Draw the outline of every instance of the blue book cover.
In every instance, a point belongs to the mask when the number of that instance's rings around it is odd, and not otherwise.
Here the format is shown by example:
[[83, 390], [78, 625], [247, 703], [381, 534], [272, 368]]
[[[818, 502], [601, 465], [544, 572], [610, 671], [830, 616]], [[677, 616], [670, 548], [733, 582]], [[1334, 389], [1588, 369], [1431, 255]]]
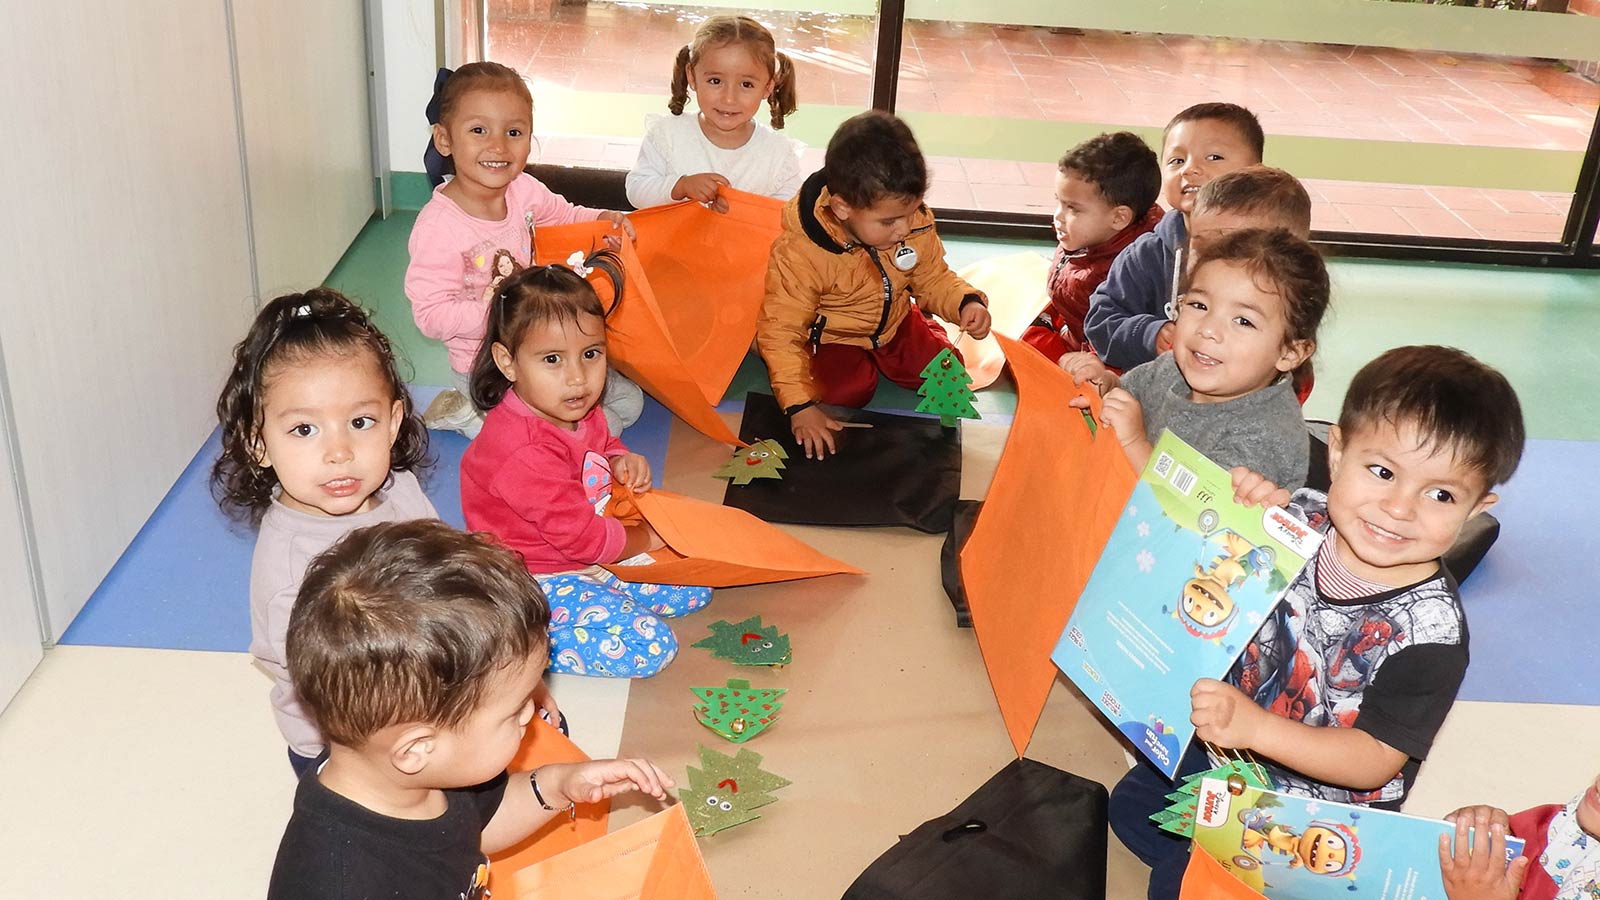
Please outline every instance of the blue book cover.
[[[1317, 800], [1247, 786], [1235, 794], [1223, 779], [1203, 779], [1197, 798], [1194, 846], [1217, 860], [1238, 879], [1270, 900], [1445, 900], [1438, 856], [1438, 836], [1455, 832], [1453, 824], [1387, 811]], [[1523, 840], [1507, 837], [1507, 862], [1521, 853]]]
[[1234, 501], [1230, 475], [1169, 432], [1162, 433], [1051, 657], [1054, 663], [1140, 751], [1171, 778], [1195, 729], [1189, 722], [1191, 687], [1199, 677], [1222, 678], [1321, 540], [1320, 534], [1280, 508], [1244, 507]]

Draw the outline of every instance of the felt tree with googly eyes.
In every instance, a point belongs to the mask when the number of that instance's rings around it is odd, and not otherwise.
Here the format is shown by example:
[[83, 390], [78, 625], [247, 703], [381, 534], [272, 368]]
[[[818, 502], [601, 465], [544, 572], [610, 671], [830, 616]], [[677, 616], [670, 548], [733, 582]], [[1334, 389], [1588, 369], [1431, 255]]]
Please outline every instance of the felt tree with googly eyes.
[[736, 623], [720, 620], [709, 624], [711, 634], [691, 646], [710, 650], [715, 658], [726, 659], [738, 665], [760, 665], [779, 666], [787, 664], [793, 659], [789, 636], [779, 633], [776, 625], [763, 626], [759, 615]]
[[760, 768], [762, 756], [743, 747], [731, 758], [701, 744], [698, 748], [701, 768], [688, 767], [687, 786], [680, 795], [695, 834], [704, 836], [760, 818], [754, 811], [778, 800], [770, 793], [790, 784], [789, 780]]
[[972, 378], [951, 349], [945, 348], [931, 360], [920, 373], [923, 383], [917, 393], [924, 398], [916, 408], [916, 412], [939, 414], [941, 425], [948, 428], [956, 426], [958, 418], [981, 418], [972, 403], [976, 398], [970, 387]]
[[766, 439], [754, 442], [749, 446], [738, 450], [712, 477], [730, 479], [734, 485], [745, 485], [757, 478], [782, 479], [781, 470], [785, 467], [783, 461], [789, 457], [777, 440]]

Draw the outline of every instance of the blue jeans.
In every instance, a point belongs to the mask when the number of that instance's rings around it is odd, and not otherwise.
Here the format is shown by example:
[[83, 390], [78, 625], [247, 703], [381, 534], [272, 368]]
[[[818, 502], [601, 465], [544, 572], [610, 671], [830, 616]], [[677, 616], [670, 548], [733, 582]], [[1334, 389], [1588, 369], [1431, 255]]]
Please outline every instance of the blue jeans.
[[[1127, 848], [1152, 868], [1148, 891], [1148, 900], [1177, 900], [1188, 861], [1190, 841], [1159, 828], [1149, 817], [1171, 805], [1165, 796], [1176, 788], [1176, 783], [1169, 780], [1146, 759], [1141, 757], [1138, 764], [1119, 781], [1110, 794], [1108, 816], [1111, 829]], [[1176, 779], [1212, 768], [1204, 750], [1192, 744], [1181, 760]]]

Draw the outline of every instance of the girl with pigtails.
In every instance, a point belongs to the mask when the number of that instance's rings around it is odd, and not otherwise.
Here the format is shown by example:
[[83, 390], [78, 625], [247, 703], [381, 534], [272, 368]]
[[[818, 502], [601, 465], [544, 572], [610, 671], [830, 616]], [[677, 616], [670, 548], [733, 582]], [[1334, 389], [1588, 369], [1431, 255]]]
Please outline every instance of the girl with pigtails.
[[[747, 16], [718, 15], [705, 20], [675, 58], [669, 116], [649, 116], [637, 161], [626, 180], [627, 197], [638, 208], [685, 200], [700, 202], [722, 213], [727, 209], [726, 200], [718, 194], [722, 186], [788, 201], [800, 187], [799, 143], [780, 134], [786, 116], [796, 111], [795, 72], [789, 57], [778, 51], [770, 31]], [[770, 105], [770, 129], [754, 121], [763, 101]], [[698, 112], [690, 117], [683, 114], [690, 90], [694, 93]]]
[[675, 657], [678, 641], [664, 619], [703, 608], [710, 600], [710, 588], [624, 582], [601, 567], [663, 548], [662, 539], [647, 525], [627, 526], [604, 514], [614, 480], [640, 493], [651, 488], [650, 465], [609, 432], [600, 405], [606, 378], [605, 310], [586, 276], [596, 272], [612, 281], [613, 296], [622, 297], [624, 276], [620, 259], [608, 250], [585, 258], [576, 253], [567, 263], [526, 268], [506, 280], [490, 302], [485, 337], [472, 368], [471, 393], [474, 404], [487, 413], [481, 433], [466, 450], [460, 466], [462, 507], [469, 530], [488, 531], [520, 553], [545, 592], [551, 608], [551, 671], [578, 675], [643, 678], [656, 674]]

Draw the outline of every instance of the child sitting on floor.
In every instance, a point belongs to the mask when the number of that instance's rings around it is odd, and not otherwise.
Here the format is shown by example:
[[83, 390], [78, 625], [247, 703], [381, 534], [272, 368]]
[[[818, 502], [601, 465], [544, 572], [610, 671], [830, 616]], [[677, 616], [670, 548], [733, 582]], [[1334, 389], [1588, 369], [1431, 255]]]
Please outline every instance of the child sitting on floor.
[[921, 369], [951, 343], [927, 315], [937, 314], [979, 340], [989, 333], [990, 319], [985, 296], [950, 270], [931, 213], [922, 201], [928, 187], [927, 167], [913, 134], [900, 118], [875, 110], [844, 121], [828, 144], [823, 169], [808, 178], [783, 212], [783, 230], [772, 249], [756, 340], [779, 405], [789, 416], [794, 437], [809, 457], [821, 458], [835, 450], [834, 433], [844, 427], [817, 404], [862, 407], [876, 392], [879, 373], [912, 390], [922, 386]]
[[604, 515], [614, 480], [642, 493], [651, 487], [650, 465], [609, 431], [599, 403], [607, 372], [604, 310], [594, 289], [584, 277], [593, 268], [611, 278], [615, 297], [623, 294], [623, 272], [618, 257], [604, 250], [574, 269], [559, 265], [538, 266], [518, 273], [502, 285], [490, 306], [488, 330], [472, 372], [472, 399], [487, 415], [482, 433], [467, 449], [460, 463], [462, 506], [468, 528], [491, 532], [521, 554], [552, 605], [551, 655], [553, 672], [605, 677], [646, 677], [656, 674], [675, 657], [678, 645], [671, 628], [660, 618], [684, 615], [708, 604], [711, 588], [627, 583], [600, 567], [663, 547], [661, 539], [647, 523], [631, 527]]
[[[483, 424], [480, 413], [466, 400], [471, 365], [483, 339], [489, 299], [500, 282], [532, 261], [535, 228], [604, 219], [633, 237], [633, 226], [622, 213], [573, 205], [524, 172], [531, 147], [532, 97], [527, 85], [514, 70], [494, 62], [466, 64], [449, 76], [438, 95], [440, 120], [433, 130], [434, 145], [450, 164], [455, 177], [437, 189], [417, 217], [408, 245], [410, 259], [404, 283], [418, 329], [425, 335], [446, 344], [455, 389], [440, 393], [424, 416], [429, 427], [457, 431], [474, 438]], [[614, 434], [636, 421], [644, 407], [641, 388], [616, 372], [608, 372], [605, 405], [608, 426]]]
[[[799, 143], [780, 134], [785, 116], [796, 111], [794, 67], [786, 55], [777, 51], [772, 35], [763, 25], [748, 16], [716, 15], [705, 20], [675, 58], [669, 116], [650, 116], [636, 163], [625, 179], [628, 201], [639, 209], [685, 199], [704, 203], [721, 212], [728, 210], [719, 188], [727, 187], [788, 201], [800, 187]], [[758, 124], [754, 119], [764, 101], [771, 106], [771, 129]], [[690, 89], [694, 92], [698, 113], [686, 117], [683, 113]]]
[[[1485, 806], [1464, 807], [1445, 817], [1456, 825], [1452, 852], [1450, 835], [1442, 836], [1438, 847], [1442, 874], [1448, 900], [1593, 900], [1600, 895], [1600, 777], [1569, 803], [1539, 806], [1510, 817], [1500, 808]], [[1504, 852], [1507, 835], [1524, 840], [1523, 854], [1506, 866]]]
[[1083, 331], [1090, 296], [1104, 280], [1116, 256], [1140, 236], [1153, 231], [1163, 216], [1155, 202], [1161, 188], [1161, 171], [1155, 155], [1140, 137], [1127, 131], [1098, 135], [1076, 146], [1060, 159], [1055, 180], [1056, 211], [1052, 222], [1059, 243], [1046, 281], [1051, 304], [1020, 338], [1056, 362], [1063, 354], [1090, 349]]
[[1174, 272], [1177, 250], [1187, 243], [1189, 216], [1193, 211], [1196, 195], [1205, 184], [1225, 173], [1261, 162], [1265, 139], [1257, 118], [1247, 109], [1231, 103], [1201, 103], [1181, 111], [1165, 128], [1161, 157], [1163, 176], [1162, 198], [1170, 210], [1154, 231], [1132, 243], [1114, 262], [1105, 280], [1092, 295], [1084, 326], [1089, 341], [1107, 365], [1125, 370], [1149, 361], [1171, 348], [1175, 328], [1165, 313], [1177, 278]]
[[[1113, 429], [1135, 469], [1142, 469], [1162, 428], [1168, 429], [1223, 467], [1245, 466], [1287, 486], [1303, 486], [1310, 468], [1309, 439], [1289, 375], [1313, 355], [1318, 328], [1329, 303], [1329, 281], [1322, 258], [1310, 245], [1283, 230], [1250, 229], [1220, 232], [1196, 245], [1196, 261], [1180, 299], [1173, 350], [1118, 377], [1090, 352], [1064, 355], [1060, 365], [1079, 383], [1095, 383], [1104, 399], [1101, 419]], [[1088, 406], [1086, 398], [1073, 397], [1073, 406]]]
[[[1337, 425], [1329, 432], [1330, 490], [1289, 492], [1241, 467], [1232, 472], [1238, 501], [1282, 505], [1324, 534], [1324, 541], [1245, 650], [1226, 682], [1203, 678], [1192, 687], [1192, 718], [1198, 740], [1259, 756], [1278, 789], [1313, 799], [1399, 809], [1456, 695], [1467, 664], [1468, 633], [1455, 580], [1439, 561], [1468, 520], [1494, 504], [1492, 489], [1514, 473], [1525, 441], [1517, 395], [1502, 375], [1460, 351], [1441, 347], [1406, 347], [1388, 351], [1361, 369], [1349, 387]], [[1154, 900], [1178, 897], [1189, 845], [1161, 831], [1147, 817], [1165, 806], [1172, 784], [1149, 765], [1139, 765], [1120, 781], [1110, 796], [1110, 820], [1117, 837], [1152, 868], [1149, 895]], [[1208, 767], [1197, 743], [1178, 767], [1179, 778]]]
[[546, 663], [549, 611], [539, 589], [515, 555], [485, 535], [461, 533], [436, 520], [379, 524], [353, 532], [311, 563], [288, 629], [289, 668], [305, 708], [330, 745], [327, 763], [301, 780], [272, 873], [268, 900], [486, 897], [489, 865], [487, 856], [521, 841], [548, 820], [584, 804], [636, 790], [663, 800], [674, 781], [648, 760], [603, 760], [543, 766], [520, 774], [506, 771], [534, 714], [535, 696]]

